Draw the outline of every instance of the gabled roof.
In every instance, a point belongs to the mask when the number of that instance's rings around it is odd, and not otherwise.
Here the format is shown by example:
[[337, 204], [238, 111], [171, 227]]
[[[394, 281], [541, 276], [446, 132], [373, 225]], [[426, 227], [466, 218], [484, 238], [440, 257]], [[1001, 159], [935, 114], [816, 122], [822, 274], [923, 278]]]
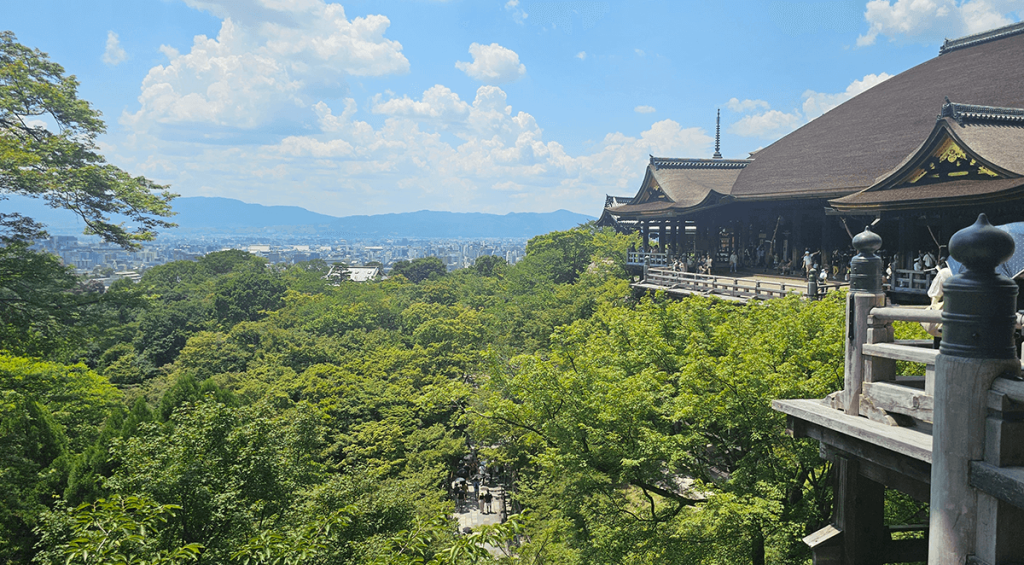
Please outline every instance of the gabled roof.
[[605, 208], [612, 207], [629, 204], [633, 201], [633, 197], [606, 195]]
[[947, 100], [931, 132], [926, 139], [898, 165], [880, 177], [869, 187], [854, 194], [829, 201], [835, 209], [846, 212], [891, 210], [909, 208], [945, 207], [993, 202], [1001, 198], [1020, 198], [1024, 184], [1024, 110], [952, 103]]
[[606, 195], [605, 207], [596, 223], [597, 226], [603, 226], [614, 227], [618, 229], [632, 229], [637, 222], [633, 219], [627, 219], [611, 213], [608, 209], [620, 206], [630, 204], [634, 197], [629, 197]]
[[628, 216], [645, 216], [676, 215], [691, 210], [702, 209], [718, 204], [722, 198], [728, 196], [737, 177], [750, 160], [746, 159], [688, 159], [651, 157], [641, 187], [630, 204], [609, 209], [612, 214]]
[[[838, 198], [865, 189], [898, 165], [919, 146], [936, 124], [934, 110], [947, 98], [972, 101], [979, 107], [1024, 108], [1024, 23], [1015, 25], [947, 42], [942, 55], [897, 75], [849, 100], [760, 151], [750, 165], [743, 169], [731, 191], [736, 200], [813, 197]], [[984, 117], [984, 113], [962, 108], [959, 114]]]

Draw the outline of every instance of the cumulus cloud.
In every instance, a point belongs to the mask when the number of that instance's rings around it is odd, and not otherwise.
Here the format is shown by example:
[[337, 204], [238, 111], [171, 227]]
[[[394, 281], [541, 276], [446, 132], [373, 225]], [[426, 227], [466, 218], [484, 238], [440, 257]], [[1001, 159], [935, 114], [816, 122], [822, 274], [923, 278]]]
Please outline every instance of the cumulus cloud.
[[745, 116], [731, 126], [730, 131], [744, 137], [761, 137], [765, 138], [780, 137], [792, 131], [804, 123], [803, 117], [797, 113], [787, 113], [776, 110], [769, 110], [763, 113]]
[[891, 77], [885, 72], [877, 74], [870, 74], [852, 82], [842, 93], [821, 93], [806, 89], [802, 96], [803, 102], [800, 109], [787, 112], [771, 109], [769, 104], [762, 100], [741, 100], [733, 98], [725, 105], [733, 111], [748, 113], [728, 128], [733, 133], [745, 137], [778, 138], [792, 131], [846, 101]]
[[581, 60], [585, 60], [588, 54], [584, 51], [580, 51], [575, 57]]
[[736, 112], [748, 112], [752, 110], [763, 109], [768, 110], [770, 107], [769, 103], [763, 100], [757, 100], [745, 99], [741, 101], [733, 96], [726, 104], [726, 107]]
[[127, 59], [127, 52], [121, 47], [118, 34], [112, 31], [108, 31], [105, 50], [101, 60], [106, 64], [112, 66], [116, 66]]
[[644, 114], [649, 113], [653, 113], [657, 110], [653, 107], [648, 105], [639, 105], [634, 108], [634, 112]]
[[189, 52], [183, 53], [166, 45], [160, 50], [168, 59], [168, 64], [153, 67], [144, 79], [139, 100], [141, 107], [136, 113], [124, 116], [123, 121], [138, 128], [153, 124], [203, 123], [230, 128], [252, 129], [266, 124], [292, 120], [299, 114], [307, 115], [309, 106], [326, 93], [343, 93], [348, 76], [376, 76], [408, 72], [409, 66], [400, 43], [383, 37], [391, 21], [379, 14], [348, 20], [342, 6], [317, 0], [263, 0], [255, 5], [227, 0], [188, 0], [189, 4], [224, 18], [217, 37], [196, 36]]
[[459, 95], [442, 85], [436, 85], [424, 92], [422, 100], [418, 101], [411, 99], [407, 96], [400, 98], [393, 98], [383, 102], [377, 100], [372, 109], [372, 113], [396, 116], [403, 116], [434, 119], [451, 122], [463, 120], [469, 115], [470, 105], [460, 99]]
[[563, 208], [586, 212], [599, 209], [605, 192], [631, 192], [640, 181], [649, 155], [707, 155], [713, 140], [702, 128], [684, 128], [672, 120], [660, 120], [638, 134], [612, 132], [580, 154], [569, 154], [559, 142], [545, 138], [544, 131], [531, 114], [514, 109], [501, 87], [481, 85], [470, 102], [443, 85], [435, 85], [416, 97], [390, 95], [373, 100], [371, 110], [385, 119], [378, 127], [358, 119], [358, 105], [350, 97], [335, 105], [319, 101], [306, 109], [317, 126], [314, 131], [262, 144], [226, 145], [157, 138], [149, 132], [138, 132], [120, 151], [110, 150], [118, 162], [160, 181], [170, 183], [183, 194], [211, 194], [267, 203], [315, 202], [318, 210], [333, 214], [374, 213], [423, 209], [469, 211], [546, 211]]
[[1010, 17], [1024, 9], [1024, 3], [1019, 0], [872, 0], [866, 3], [865, 18], [869, 25], [868, 31], [857, 38], [857, 46], [874, 45], [879, 35], [893, 39], [900, 36], [911, 38], [925, 42], [937, 42], [947, 38], [953, 38], [980, 32], [1012, 23], [1020, 18]]
[[489, 84], [501, 84], [516, 81], [526, 74], [526, 66], [520, 63], [518, 54], [496, 43], [485, 45], [471, 43], [469, 51], [474, 61], [470, 62], [457, 61], [455, 67], [474, 79]]

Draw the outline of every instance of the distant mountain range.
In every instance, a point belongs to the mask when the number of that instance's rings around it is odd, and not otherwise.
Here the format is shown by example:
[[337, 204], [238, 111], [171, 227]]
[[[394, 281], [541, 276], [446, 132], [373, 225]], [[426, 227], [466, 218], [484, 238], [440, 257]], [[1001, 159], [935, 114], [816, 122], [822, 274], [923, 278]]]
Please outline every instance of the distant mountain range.
[[[304, 233], [354, 238], [402, 237], [407, 238], [476, 238], [480, 237], [525, 238], [557, 230], [566, 230], [596, 218], [563, 210], [547, 213], [509, 213], [504, 215], [423, 211], [407, 213], [337, 217], [316, 213], [297, 206], [267, 206], [245, 203], [234, 199], [214, 197], [180, 197], [171, 203], [177, 215], [170, 219], [180, 226], [165, 233], [174, 236], [259, 233], [268, 234], [300, 234]], [[76, 216], [66, 211], [52, 209], [37, 200], [14, 196], [0, 205], [3, 210], [20, 212], [45, 224], [52, 234], [80, 234], [83, 224]]]

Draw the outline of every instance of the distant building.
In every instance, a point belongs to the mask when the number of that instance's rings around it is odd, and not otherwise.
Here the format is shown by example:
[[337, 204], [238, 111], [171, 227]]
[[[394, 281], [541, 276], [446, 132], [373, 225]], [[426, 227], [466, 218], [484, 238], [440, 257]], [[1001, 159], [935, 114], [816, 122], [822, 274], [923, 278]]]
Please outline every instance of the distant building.
[[355, 282], [365, 282], [380, 279], [382, 274], [380, 267], [372, 266], [374, 267], [348, 267], [348, 279]]

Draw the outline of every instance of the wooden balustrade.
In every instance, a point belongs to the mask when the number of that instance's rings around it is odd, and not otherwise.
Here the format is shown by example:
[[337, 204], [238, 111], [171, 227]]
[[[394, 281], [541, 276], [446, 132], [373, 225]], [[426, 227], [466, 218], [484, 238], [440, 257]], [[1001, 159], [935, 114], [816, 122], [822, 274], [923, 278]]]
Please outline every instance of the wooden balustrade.
[[[956, 233], [949, 245], [952, 255], [966, 265], [968, 274], [949, 279], [945, 286], [945, 311], [885, 306], [881, 285], [880, 238], [866, 229], [852, 241], [860, 253], [852, 260], [852, 282], [847, 304], [846, 355], [843, 389], [821, 400], [773, 400], [773, 408], [787, 414], [787, 430], [794, 436], [819, 440], [822, 457], [832, 461], [835, 474], [833, 523], [806, 537], [816, 565], [925, 561], [932, 565], [1019, 563], [1024, 551], [1024, 538], [1018, 531], [1024, 520], [1024, 382], [1021, 378], [1022, 359], [1015, 359], [1013, 325], [1020, 329], [1024, 316], [1013, 312], [1017, 290], [1012, 280], [997, 274], [994, 267], [1012, 254], [1013, 241], [981, 217], [975, 225]], [[883, 519], [884, 489], [893, 488], [930, 505], [926, 539], [895, 539]], [[941, 349], [933, 349], [932, 340], [895, 340], [894, 322], [944, 323]], [[924, 376], [896, 376], [896, 361], [924, 364]]]
[[[806, 295], [808, 288], [807, 282], [798, 282], [769, 281], [750, 278], [731, 277], [690, 272], [684, 272], [662, 267], [648, 267], [644, 281], [634, 287], [652, 290], [664, 290], [670, 293], [711, 295], [728, 300], [746, 301], [751, 300], [764, 300], [784, 297], [793, 293]], [[828, 283], [818, 286], [818, 292], [822, 293], [843, 287], [844, 283]]]

